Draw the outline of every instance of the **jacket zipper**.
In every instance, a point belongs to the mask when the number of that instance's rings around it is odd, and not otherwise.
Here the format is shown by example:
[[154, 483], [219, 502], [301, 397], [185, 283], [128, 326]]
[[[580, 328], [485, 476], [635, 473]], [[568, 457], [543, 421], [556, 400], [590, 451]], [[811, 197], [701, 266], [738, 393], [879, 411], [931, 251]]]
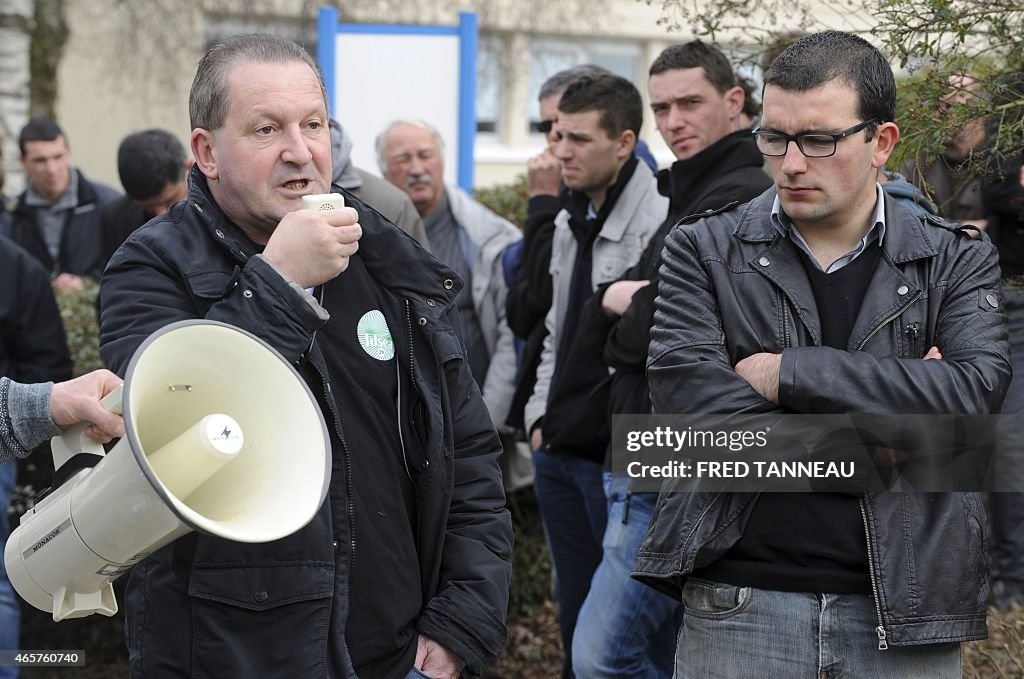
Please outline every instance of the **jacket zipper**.
[[354, 518], [355, 507], [351, 474], [351, 463], [350, 452], [343, 434], [339, 425], [339, 417], [333, 399], [328, 377], [317, 368], [325, 385], [323, 391], [325, 401], [329, 404], [331, 411], [331, 417], [333, 429], [341, 443], [344, 454], [345, 468], [346, 488], [348, 495], [348, 516], [350, 535], [350, 554], [349, 565], [350, 569], [354, 568], [356, 541]]
[[911, 349], [909, 354], [916, 357], [920, 351], [918, 343], [920, 332], [920, 322], [912, 322], [906, 326], [904, 333], [911, 343]]
[[783, 348], [790, 348], [789, 316], [789, 311], [788, 313], [789, 304], [784, 293], [780, 293], [782, 298], [781, 300], [783, 312]]
[[875, 569], [870, 539], [868, 532], [868, 523], [865, 503], [865, 499], [861, 497], [860, 506], [865, 533], [869, 570], [869, 577], [872, 589], [872, 595], [878, 623], [877, 627], [875, 628], [878, 639], [878, 650], [883, 651], [888, 649], [887, 634], [883, 622], [879, 600]]
[[[419, 392], [415, 379], [413, 340], [410, 303], [409, 299], [404, 300], [406, 320], [406, 325], [408, 345], [408, 367], [412, 389], [418, 394]], [[424, 468], [429, 468], [429, 456], [424, 454]], [[403, 459], [405, 459], [405, 449], [403, 444]], [[408, 464], [406, 460], [406, 467], [408, 471]]]
[[396, 413], [397, 427], [400, 445], [402, 453], [402, 459], [405, 472], [410, 481], [413, 481], [411, 472], [409, 466], [403, 431], [402, 402], [402, 392], [401, 383], [403, 375], [400, 361], [396, 358], [396, 378], [397, 382], [396, 389], [397, 394]]
[[867, 342], [884, 327], [900, 316], [906, 308], [918, 300], [921, 296], [920, 290], [914, 297], [909, 300], [897, 311], [874, 328], [864, 340], [857, 346], [855, 350], [859, 351], [863, 349]]
[[[878, 639], [878, 650], [883, 651], [888, 649], [887, 633], [883, 621], [878, 591], [874, 557], [868, 532], [868, 524], [865, 500], [863, 497], [860, 501], [861, 514], [864, 526], [869, 569], [869, 578], [871, 582], [873, 600], [878, 624], [875, 629]], [[918, 292], [915, 296], [902, 305], [900, 309], [874, 328], [856, 348], [857, 351], [861, 351], [868, 341], [884, 327], [900, 316], [907, 307], [917, 301], [922, 294]]]
[[[349, 567], [354, 570], [356, 543], [354, 516], [355, 509], [353, 489], [351, 475], [351, 459], [349, 450], [339, 424], [340, 421], [332, 395], [329, 376], [320, 372], [319, 368], [315, 368], [324, 382], [324, 398], [331, 408], [333, 430], [342, 444], [344, 454], [349, 528], [351, 537]], [[316, 331], [314, 331], [305, 355], [300, 358], [300, 363], [306, 360], [311, 360], [312, 350], [315, 343]], [[320, 286], [317, 297], [319, 305], [323, 306], [326, 283]]]

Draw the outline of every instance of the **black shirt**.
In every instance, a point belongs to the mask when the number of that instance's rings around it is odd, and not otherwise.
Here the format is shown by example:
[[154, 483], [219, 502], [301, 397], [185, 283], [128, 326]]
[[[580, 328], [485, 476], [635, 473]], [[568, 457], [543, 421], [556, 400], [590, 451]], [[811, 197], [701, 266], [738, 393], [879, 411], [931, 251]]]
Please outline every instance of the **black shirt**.
[[401, 372], [392, 336], [401, 331], [401, 319], [384, 319], [378, 297], [346, 294], [347, 290], [375, 290], [376, 284], [369, 277], [359, 255], [353, 256], [346, 271], [324, 287], [324, 305], [332, 310], [332, 321], [323, 328], [320, 339], [332, 381], [332, 392], [339, 407], [347, 457], [351, 464], [351, 495], [353, 499], [354, 532], [350, 578], [350, 607], [345, 636], [356, 671], [362, 677], [402, 679], [413, 665], [416, 648], [415, 625], [424, 604], [415, 534], [414, 466], [407, 460], [404, 446], [412, 444], [405, 432], [399, 433], [398, 396], [401, 388], [403, 403], [408, 399], [409, 378]]
[[[820, 492], [816, 493], [763, 493], [757, 500], [741, 539], [718, 561], [694, 573], [698, 577], [738, 585], [785, 591], [841, 593], [871, 593], [866, 536], [860, 508], [860, 497], [852, 494]], [[798, 249], [814, 295], [821, 324], [823, 345], [845, 350], [868, 286], [881, 254], [880, 243], [876, 240], [846, 266], [830, 274], [823, 273], [802, 249]]]

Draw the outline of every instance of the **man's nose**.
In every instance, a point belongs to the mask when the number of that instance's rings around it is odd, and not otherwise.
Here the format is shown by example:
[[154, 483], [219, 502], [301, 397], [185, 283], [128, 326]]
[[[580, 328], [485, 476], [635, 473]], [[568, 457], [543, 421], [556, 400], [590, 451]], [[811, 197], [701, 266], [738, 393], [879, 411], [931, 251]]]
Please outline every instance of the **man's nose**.
[[284, 146], [282, 150], [282, 160], [299, 165], [305, 165], [312, 160], [312, 153], [309, 146], [309, 140], [303, 135], [301, 130], [297, 126], [289, 126], [285, 128], [282, 142]]
[[571, 156], [571, 148], [564, 137], [563, 139], [556, 140], [553, 147], [553, 152], [556, 158], [563, 161], [569, 159]]
[[686, 124], [686, 117], [680, 106], [670, 106], [668, 113], [668, 128], [673, 130], [683, 128]]
[[806, 171], [806, 157], [799, 148], [795, 140], [788, 140], [781, 167], [782, 171], [787, 174], [797, 174]]
[[410, 160], [408, 167], [408, 174], [411, 175], [420, 176], [426, 173], [423, 161], [419, 158], [414, 156]]
[[553, 125], [546, 135], [545, 134], [547, 142], [549, 148], [554, 149], [558, 142], [557, 133]]

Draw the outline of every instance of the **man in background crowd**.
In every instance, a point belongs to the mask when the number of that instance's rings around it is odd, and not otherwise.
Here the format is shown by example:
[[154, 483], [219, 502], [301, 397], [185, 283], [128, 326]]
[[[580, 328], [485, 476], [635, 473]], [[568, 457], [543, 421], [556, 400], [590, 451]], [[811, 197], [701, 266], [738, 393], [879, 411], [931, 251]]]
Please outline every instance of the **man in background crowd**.
[[[586, 346], [615, 371], [611, 382], [608, 415], [652, 413], [646, 363], [665, 236], [681, 218], [753, 199], [772, 184], [762, 169], [763, 160], [747, 125], [759, 112], [756, 101], [749, 101], [726, 56], [717, 48], [698, 40], [666, 48], [651, 65], [648, 86], [650, 103], [659, 133], [678, 160], [658, 175], [659, 191], [669, 199], [668, 214], [638, 262], [620, 280], [600, 286], [582, 313]], [[676, 640], [683, 613], [681, 603], [628, 577], [657, 502], [657, 493], [635, 492], [623, 466], [615, 464], [610, 447], [605, 462], [605, 489], [608, 500], [608, 522], [603, 541], [603, 556], [580, 614], [573, 641], [574, 668], [577, 679], [610, 679], [614, 677], [672, 677]]]
[[187, 196], [187, 171], [191, 166], [191, 161], [179, 140], [171, 133], [163, 129], [153, 128], [127, 135], [120, 143], [117, 155], [119, 177], [126, 194], [99, 207], [100, 230], [102, 234], [103, 260], [104, 265], [131, 233], [154, 217], [164, 214], [173, 205]]
[[444, 143], [438, 131], [422, 121], [398, 120], [387, 126], [377, 138], [376, 147], [380, 169], [388, 181], [408, 194], [423, 220], [432, 253], [458, 273], [467, 284], [457, 298], [470, 366], [496, 426], [502, 434], [505, 453], [501, 461], [506, 489], [513, 490], [532, 483], [532, 471], [526, 446], [517, 446], [514, 434], [505, 423], [515, 386], [516, 358], [513, 336], [505, 318], [507, 288], [502, 265], [502, 256], [506, 249], [522, 237], [516, 227], [455, 186], [446, 186], [444, 182]]
[[20, 161], [28, 179], [28, 186], [18, 199], [8, 231], [0, 235], [7, 235], [24, 248], [52, 274], [54, 289], [59, 292], [82, 289], [84, 276], [98, 280], [103, 266], [102, 243], [98, 207], [118, 197], [117, 191], [103, 184], [89, 180], [71, 162], [71, 150], [65, 135], [57, 123], [48, 117], [37, 117], [30, 120], [19, 134]]
[[610, 436], [608, 413], [609, 370], [599, 357], [584, 350], [580, 343], [581, 312], [597, 286], [617, 278], [636, 262], [666, 214], [667, 200], [658, 195], [653, 173], [633, 154], [643, 118], [641, 95], [628, 80], [607, 73], [576, 78], [565, 90], [559, 102], [554, 153], [560, 164], [562, 180], [569, 192], [555, 222], [549, 270], [552, 278], [552, 302], [545, 321], [547, 330], [533, 394], [526, 406], [524, 416], [534, 454], [536, 496], [553, 558], [564, 660], [562, 677], [573, 677], [572, 641], [580, 609], [602, 556], [602, 545], [607, 519], [607, 504], [602, 477], [603, 463]]

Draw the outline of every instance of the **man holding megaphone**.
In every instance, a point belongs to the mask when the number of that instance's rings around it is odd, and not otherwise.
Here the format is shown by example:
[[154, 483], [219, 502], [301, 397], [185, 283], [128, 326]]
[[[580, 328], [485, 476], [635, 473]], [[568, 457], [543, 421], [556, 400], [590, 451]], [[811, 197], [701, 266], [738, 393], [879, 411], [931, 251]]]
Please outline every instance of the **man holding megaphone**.
[[[296, 44], [265, 34], [234, 37], [216, 45], [201, 59], [190, 95], [193, 167], [188, 198], [134, 233], [109, 262], [101, 287], [101, 352], [109, 367], [123, 374], [135, 351], [148, 336], [170, 323], [191, 319], [220, 320], [264, 340], [298, 371], [319, 404], [331, 438], [331, 479], [326, 499], [308, 526], [283, 539], [245, 544], [195, 532], [155, 552], [132, 569], [126, 593], [128, 649], [132, 676], [259, 677], [370, 677], [380, 679], [480, 677], [504, 647], [512, 536], [497, 459], [502, 447], [468, 366], [454, 299], [463, 281], [377, 212], [331, 183], [331, 157], [326, 92], [316, 63]], [[235, 407], [282, 397], [239, 388]], [[246, 493], [253, 476], [240, 475], [231, 492]], [[290, 460], [297, 452], [282, 444], [272, 456]], [[273, 427], [286, 432], [296, 425], [283, 416]]]

